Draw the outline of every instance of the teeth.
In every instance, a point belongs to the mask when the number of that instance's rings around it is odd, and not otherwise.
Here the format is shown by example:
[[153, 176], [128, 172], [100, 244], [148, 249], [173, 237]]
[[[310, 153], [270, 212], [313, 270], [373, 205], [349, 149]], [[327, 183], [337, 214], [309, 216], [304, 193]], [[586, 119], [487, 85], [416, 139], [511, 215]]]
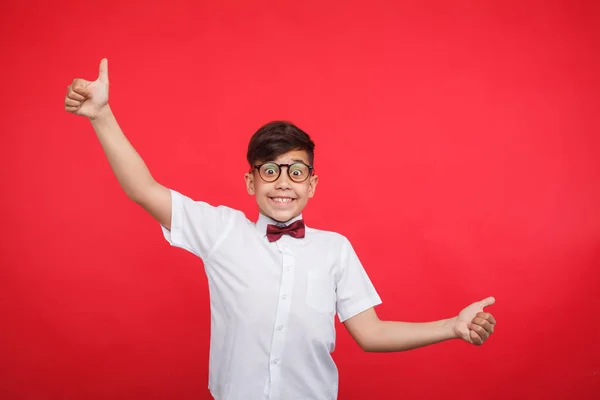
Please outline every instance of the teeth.
[[291, 201], [293, 199], [287, 198], [274, 198], [272, 199], [276, 202], [283, 203], [287, 203]]

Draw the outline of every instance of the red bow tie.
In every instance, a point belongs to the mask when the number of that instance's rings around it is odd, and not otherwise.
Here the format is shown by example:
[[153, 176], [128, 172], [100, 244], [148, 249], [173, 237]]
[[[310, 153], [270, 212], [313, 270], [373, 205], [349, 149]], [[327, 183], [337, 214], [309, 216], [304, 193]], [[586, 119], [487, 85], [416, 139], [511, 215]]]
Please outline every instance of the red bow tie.
[[279, 239], [285, 234], [287, 234], [295, 238], [303, 238], [305, 235], [305, 226], [303, 220], [298, 220], [293, 223], [287, 226], [280, 227], [275, 225], [267, 224], [267, 237], [270, 243]]

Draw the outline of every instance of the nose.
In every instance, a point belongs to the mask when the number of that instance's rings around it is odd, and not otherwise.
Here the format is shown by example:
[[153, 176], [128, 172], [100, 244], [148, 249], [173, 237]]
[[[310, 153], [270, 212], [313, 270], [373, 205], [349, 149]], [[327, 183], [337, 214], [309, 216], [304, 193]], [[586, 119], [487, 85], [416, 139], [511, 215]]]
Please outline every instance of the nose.
[[282, 167], [281, 173], [279, 177], [275, 183], [275, 187], [279, 189], [286, 189], [291, 188], [291, 181], [288, 175], [288, 171], [287, 168], [289, 167]]

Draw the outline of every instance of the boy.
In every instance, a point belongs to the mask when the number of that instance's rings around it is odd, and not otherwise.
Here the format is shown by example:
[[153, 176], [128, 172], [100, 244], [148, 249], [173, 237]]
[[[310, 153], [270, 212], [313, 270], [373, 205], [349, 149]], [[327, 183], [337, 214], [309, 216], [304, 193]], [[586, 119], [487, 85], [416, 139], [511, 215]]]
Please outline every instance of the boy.
[[495, 318], [482, 310], [496, 301], [491, 297], [470, 305], [453, 318], [425, 323], [380, 321], [373, 308], [382, 302], [348, 240], [340, 234], [309, 228], [302, 221], [302, 211], [315, 192], [319, 180], [312, 170], [314, 145], [308, 134], [290, 123], [274, 122], [261, 127], [251, 138], [247, 154], [250, 170], [245, 175], [247, 192], [255, 197], [260, 212], [257, 223], [250, 222], [241, 212], [224, 206], [214, 207], [204, 202], [194, 201], [156, 182], [143, 161], [121, 131], [108, 103], [109, 86], [107, 60], [100, 62], [99, 78], [92, 82], [76, 78], [69, 87], [65, 100], [65, 110], [89, 118], [115, 175], [129, 198], [137, 203], [159, 222], [165, 238], [172, 245], [188, 250], [203, 260], [209, 283], [211, 303], [211, 328], [209, 374], [209, 388], [214, 398], [219, 400], [288, 399], [337, 399], [337, 368], [331, 357], [335, 341], [334, 319], [336, 314], [360, 347], [366, 351], [379, 352], [402, 351], [456, 338], [478, 345], [482, 344], [494, 330]]

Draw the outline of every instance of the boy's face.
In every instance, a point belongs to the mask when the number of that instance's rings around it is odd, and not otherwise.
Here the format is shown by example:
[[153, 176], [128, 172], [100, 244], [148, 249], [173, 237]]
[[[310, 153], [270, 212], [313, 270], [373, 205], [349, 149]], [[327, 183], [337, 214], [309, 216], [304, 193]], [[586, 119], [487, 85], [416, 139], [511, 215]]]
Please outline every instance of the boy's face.
[[[287, 167], [282, 166], [278, 179], [272, 182], [267, 182], [261, 178], [259, 171], [255, 169], [245, 175], [247, 190], [250, 195], [255, 195], [257, 203], [261, 213], [279, 222], [285, 222], [299, 215], [307, 203], [308, 199], [313, 197], [319, 178], [315, 175], [310, 175], [307, 179], [302, 182], [296, 182], [289, 177]], [[300, 162], [308, 165], [308, 156], [306, 151], [302, 150], [295, 150], [284, 154], [274, 160], [267, 160], [255, 163], [262, 164], [266, 162], [278, 164], [292, 164]], [[291, 173], [295, 176], [301, 176], [302, 172], [293, 169]], [[262, 173], [274, 175], [274, 169], [268, 169]]]

